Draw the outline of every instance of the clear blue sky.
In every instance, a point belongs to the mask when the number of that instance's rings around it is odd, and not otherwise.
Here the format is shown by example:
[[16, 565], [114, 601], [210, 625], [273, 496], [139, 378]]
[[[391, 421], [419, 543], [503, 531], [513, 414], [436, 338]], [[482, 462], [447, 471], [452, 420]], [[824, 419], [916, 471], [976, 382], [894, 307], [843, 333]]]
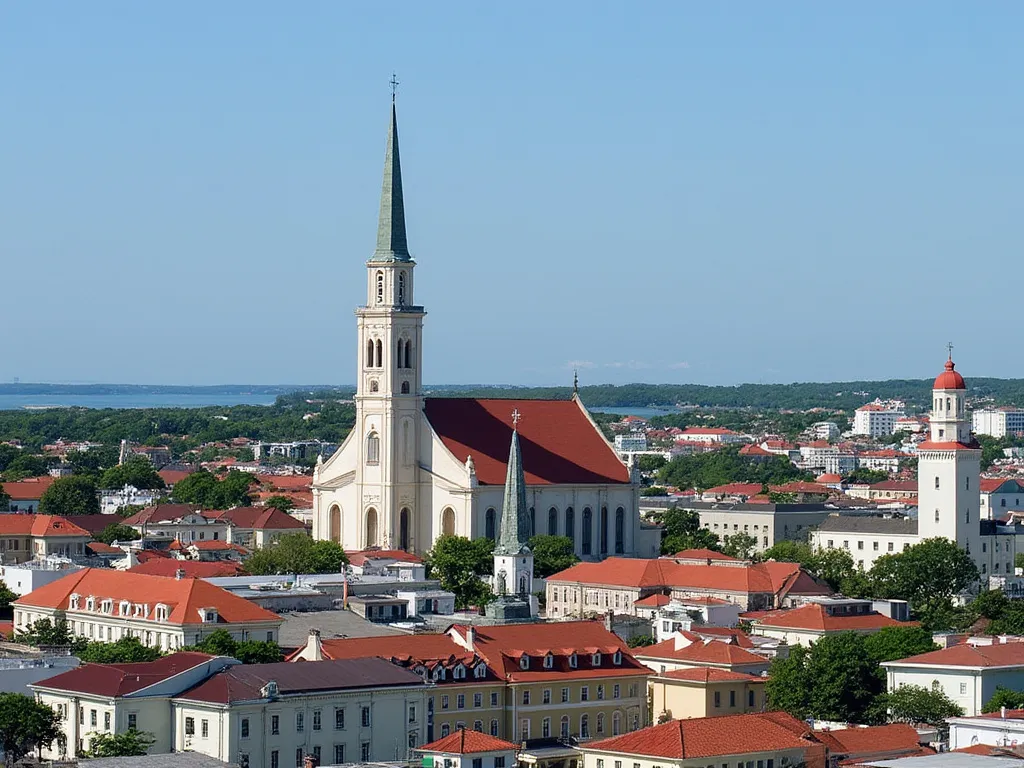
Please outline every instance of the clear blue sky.
[[0, 225], [0, 380], [168, 383], [354, 383], [355, 327], [352, 308], [365, 299], [364, 263], [373, 251], [392, 69], [400, 78], [399, 115], [410, 246], [418, 262], [416, 298], [427, 306], [425, 380], [430, 383], [569, 384], [577, 360], [582, 383], [642, 381], [724, 383], [934, 376], [950, 339], [965, 375], [1024, 376], [1016, 335], [1024, 224], [1021, 75], [1024, 4], [1008, 2], [572, 3], [138, 2], [0, 4]]

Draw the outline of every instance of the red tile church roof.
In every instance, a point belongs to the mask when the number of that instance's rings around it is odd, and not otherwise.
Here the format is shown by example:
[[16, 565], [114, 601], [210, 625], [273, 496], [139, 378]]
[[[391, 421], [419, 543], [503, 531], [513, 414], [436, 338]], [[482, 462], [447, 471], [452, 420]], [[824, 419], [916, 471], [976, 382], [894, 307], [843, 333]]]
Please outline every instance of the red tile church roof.
[[476, 468], [478, 482], [483, 485], [504, 485], [512, 430], [512, 411], [517, 410], [523, 416], [518, 425], [526, 482], [531, 485], [556, 484], [624, 484], [629, 482], [628, 470], [576, 401], [446, 398], [429, 398], [425, 404], [425, 413], [430, 424], [450, 452], [462, 463], [471, 455]]

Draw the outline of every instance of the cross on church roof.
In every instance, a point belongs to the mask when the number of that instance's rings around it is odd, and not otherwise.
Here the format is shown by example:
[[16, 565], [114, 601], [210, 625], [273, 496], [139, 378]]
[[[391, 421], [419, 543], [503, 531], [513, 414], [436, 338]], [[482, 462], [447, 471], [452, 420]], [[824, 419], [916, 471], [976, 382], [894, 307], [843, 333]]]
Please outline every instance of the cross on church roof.
[[952, 359], [952, 351], [954, 346], [952, 342], [948, 342], [947, 344], [949, 359]]
[[519, 421], [523, 418], [517, 408], [512, 411], [512, 421], [514, 429], [517, 429], [517, 425]]
[[392, 89], [393, 103], [394, 103], [396, 96], [397, 88], [400, 83], [397, 79], [395, 71], [393, 72], [392, 77], [390, 81], [391, 91]]

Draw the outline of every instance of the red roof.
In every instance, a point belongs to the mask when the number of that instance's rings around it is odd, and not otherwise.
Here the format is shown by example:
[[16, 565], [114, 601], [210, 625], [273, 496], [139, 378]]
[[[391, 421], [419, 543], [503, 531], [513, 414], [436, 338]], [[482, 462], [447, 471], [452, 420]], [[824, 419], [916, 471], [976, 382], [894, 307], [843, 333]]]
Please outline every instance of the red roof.
[[349, 551], [345, 551], [350, 564], [354, 566], [363, 566], [367, 561], [374, 560], [392, 560], [400, 562], [415, 563], [422, 563], [422, 559], [418, 555], [401, 550], [379, 549], [367, 549], [369, 550]]
[[918, 452], [930, 450], [941, 451], [970, 449], [973, 450], [980, 450], [980, 445], [974, 441], [970, 443], [963, 443], [955, 441], [929, 441], [920, 442], [917, 446]]
[[660, 607], [668, 604], [672, 601], [669, 596], [662, 594], [653, 594], [635, 601], [634, 604], [635, 607], [647, 607], [651, 608]]
[[709, 667], [695, 667], [664, 672], [660, 677], [676, 680], [696, 682], [703, 684], [725, 682], [764, 682], [766, 678], [739, 672]]
[[747, 444], [740, 449], [739, 454], [745, 456], [762, 456], [767, 457], [776, 455], [755, 444]]
[[135, 603], [145, 602], [153, 611], [157, 602], [169, 606], [168, 623], [172, 625], [190, 625], [202, 623], [201, 609], [212, 608], [217, 610], [220, 624], [259, 622], [282, 622], [277, 615], [202, 579], [180, 579], [123, 572], [106, 568], [85, 568], [43, 586], [15, 600], [14, 605], [68, 610], [71, 594], [112, 599], [116, 602], [126, 600]]
[[531, 485], [554, 484], [625, 484], [630, 482], [628, 470], [577, 401], [477, 399], [463, 398], [428, 398], [424, 408], [429, 423], [449, 451], [462, 463], [472, 455], [479, 484], [504, 485], [512, 431], [511, 411], [516, 410], [523, 416], [518, 426], [526, 482]]
[[671, 559], [685, 559], [739, 562], [738, 558], [727, 555], [723, 553], [705, 548], [694, 548], [680, 551], [671, 556]]
[[825, 605], [814, 603], [809, 603], [797, 608], [778, 611], [768, 615], [758, 621], [759, 626], [786, 629], [829, 631], [851, 631], [877, 629], [893, 626], [918, 626], [918, 622], [901, 622], [874, 611], [865, 614], [853, 615], [830, 615]]
[[312, 482], [312, 475], [275, 475], [257, 474], [256, 477], [260, 484], [265, 484], [281, 490], [307, 490], [311, 488]]
[[91, 538], [91, 534], [66, 518], [58, 516], [33, 514], [0, 514], [0, 536], [10, 535], [17, 536], [48, 537], [82, 537]]
[[816, 478], [816, 482], [823, 484], [830, 483], [839, 483], [842, 481], [842, 477], [840, 475], [832, 473], [825, 473], [820, 475]]
[[1024, 666], [1024, 642], [1016, 642], [1000, 643], [977, 646], [970, 644], [962, 644], [939, 650], [913, 656], [884, 664], [899, 665], [918, 665], [964, 667], [987, 667]]
[[862, 756], [906, 752], [917, 752], [920, 748], [920, 737], [916, 729], [905, 723], [893, 724], [869, 727], [854, 727], [836, 730], [820, 731], [815, 732], [815, 736], [827, 746], [834, 756]]
[[473, 730], [468, 731], [464, 728], [459, 728], [454, 733], [418, 748], [418, 751], [448, 754], [470, 754], [490, 752], [518, 751], [519, 745]]
[[776, 493], [798, 493], [828, 495], [831, 489], [817, 483], [802, 481], [794, 481], [782, 485], [770, 486], [770, 491]]
[[949, 358], [945, 364], [945, 370], [934, 381], [933, 389], [956, 390], [966, 390], [966, 384], [964, 379], [961, 374], [955, 371], [955, 363]]
[[742, 483], [736, 482], [705, 489], [704, 493], [715, 495], [741, 495], [752, 496], [760, 493], [763, 487], [760, 483]]
[[0, 487], [9, 495], [12, 501], [38, 501], [43, 494], [54, 482], [56, 478], [49, 476], [43, 476], [24, 479], [20, 481], [16, 481], [0, 483]]
[[89, 542], [84, 546], [96, 555], [115, 555], [124, 556], [124, 551], [120, 548], [100, 542], [92, 541], [94, 542]]
[[179, 520], [190, 514], [198, 514], [202, 511], [194, 505], [186, 504], [158, 504], [141, 510], [123, 521], [124, 524], [131, 526], [138, 526]]
[[238, 507], [215, 513], [204, 513], [205, 516], [227, 522], [239, 528], [261, 530], [304, 530], [305, 526], [302, 522], [284, 512], [272, 507]]
[[167, 486], [171, 486], [193, 473], [190, 471], [164, 469], [158, 471], [158, 474]]
[[75, 669], [43, 680], [35, 684], [47, 688], [110, 697], [123, 696], [150, 686], [205, 663], [215, 657], [207, 654], [194, 652], [178, 652], [149, 662], [117, 664], [86, 664]]
[[125, 572], [167, 577], [176, 577], [178, 570], [184, 571], [185, 578], [205, 578], [229, 576], [234, 576], [244, 574], [244, 570], [240, 563], [229, 561], [206, 561], [180, 560], [165, 558], [151, 558], [130, 568]]
[[94, 535], [102, 531], [109, 526], [125, 522], [116, 515], [106, 514], [87, 514], [69, 516], [68, 520], [77, 526]]
[[684, 436], [689, 435], [707, 435], [711, 436], [716, 435], [734, 435], [739, 434], [732, 430], [725, 428], [688, 427], [680, 433]]
[[676, 720], [581, 746], [586, 751], [614, 752], [666, 758], [676, 760], [760, 753], [811, 746], [815, 744], [808, 725], [786, 713], [773, 712]]
[[677, 647], [677, 640], [675, 636], [651, 646], [634, 649], [636, 656], [642, 659], [659, 659], [704, 666], [716, 665], [729, 667], [740, 666], [768, 666], [769, 662], [765, 657], [753, 653], [727, 640], [705, 639], [692, 632], [682, 632], [678, 634], [689, 644], [682, 647]]

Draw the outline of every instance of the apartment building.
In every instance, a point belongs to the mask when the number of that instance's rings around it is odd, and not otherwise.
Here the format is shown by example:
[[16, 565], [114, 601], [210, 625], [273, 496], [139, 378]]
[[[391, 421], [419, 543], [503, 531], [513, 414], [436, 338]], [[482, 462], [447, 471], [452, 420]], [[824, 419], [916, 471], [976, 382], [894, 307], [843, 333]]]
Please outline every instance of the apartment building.
[[651, 678], [649, 682], [652, 710], [656, 720], [717, 717], [761, 711], [766, 707], [765, 691], [766, 677], [711, 667], [695, 667], [672, 670]]
[[153, 576], [107, 569], [85, 568], [45, 585], [13, 602], [15, 629], [25, 632], [36, 620], [64, 618], [76, 635], [89, 640], [115, 641], [127, 636], [138, 637], [143, 644], [167, 651], [198, 643], [216, 630], [225, 630], [238, 640], [277, 640], [282, 618], [202, 579]]
[[905, 407], [902, 403], [877, 401], [858, 407], [854, 413], [853, 430], [854, 434], [878, 437], [894, 434], [897, 421], [905, 416]]
[[979, 409], [972, 413], [972, 433], [987, 435], [998, 438], [1024, 433], [1024, 410], [1010, 408]]
[[878, 558], [884, 555], [902, 552], [919, 541], [917, 520], [909, 518], [887, 518], [871, 516], [852, 516], [832, 515], [824, 520], [809, 536], [809, 543], [815, 551], [836, 548], [846, 549], [851, 555], [856, 566], [869, 570]]
[[124, 523], [136, 529], [144, 538], [157, 541], [173, 541], [184, 547], [198, 542], [200, 550], [205, 546], [199, 542], [220, 542], [240, 546], [247, 550], [266, 546], [284, 534], [307, 531], [304, 524], [286, 513], [270, 507], [241, 507], [228, 510], [202, 510], [192, 505], [178, 504], [149, 506], [126, 519]]
[[93, 539], [91, 534], [66, 518], [58, 516], [33, 514], [2, 514], [0, 518], [0, 560], [8, 565], [51, 556], [71, 558], [85, 556], [85, 544]]

